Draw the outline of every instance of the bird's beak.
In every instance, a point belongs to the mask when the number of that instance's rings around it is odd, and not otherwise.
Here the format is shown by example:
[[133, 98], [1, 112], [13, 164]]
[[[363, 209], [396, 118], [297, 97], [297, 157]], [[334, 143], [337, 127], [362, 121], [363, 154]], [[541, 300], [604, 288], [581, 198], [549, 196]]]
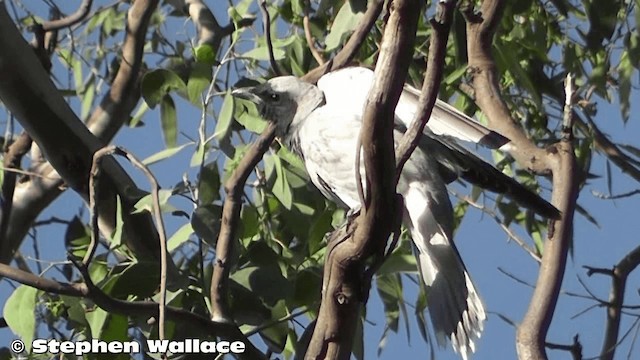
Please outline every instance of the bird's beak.
[[232, 91], [231, 95], [238, 98], [243, 99], [250, 101], [259, 106], [261, 106], [263, 102], [261, 98], [262, 97], [257, 96], [254, 91], [255, 87], [242, 87], [244, 88], [239, 88]]

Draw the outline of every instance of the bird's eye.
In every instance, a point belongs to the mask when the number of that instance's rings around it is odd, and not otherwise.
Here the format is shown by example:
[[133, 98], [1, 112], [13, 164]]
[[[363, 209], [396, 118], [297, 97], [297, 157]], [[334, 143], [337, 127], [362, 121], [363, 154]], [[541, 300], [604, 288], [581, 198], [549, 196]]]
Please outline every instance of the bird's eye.
[[279, 95], [275, 93], [271, 93], [269, 96], [270, 100], [276, 102], [280, 100], [280, 96]]

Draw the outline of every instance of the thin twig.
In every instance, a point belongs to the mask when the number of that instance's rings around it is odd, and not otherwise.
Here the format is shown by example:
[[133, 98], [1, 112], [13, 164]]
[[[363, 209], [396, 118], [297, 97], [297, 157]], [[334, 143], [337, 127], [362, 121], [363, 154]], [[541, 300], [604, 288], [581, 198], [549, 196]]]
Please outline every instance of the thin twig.
[[449, 191], [459, 199], [466, 202], [471, 206], [481, 211], [493, 219], [501, 228], [507, 235], [511, 239], [515, 242], [532, 257], [535, 261], [539, 263], [541, 262], [541, 258], [539, 254], [535, 249], [530, 246], [512, 230], [509, 226], [505, 225], [503, 219], [499, 217], [497, 213], [483, 205], [478, 203], [468, 196], [464, 196], [454, 191]]
[[310, 0], [305, 0], [305, 4], [303, 22], [303, 26], [306, 40], [309, 48], [313, 56], [319, 65], [324, 65], [325, 61], [324, 57], [320, 53], [315, 45], [315, 41], [311, 33], [310, 24], [309, 14], [310, 6]]
[[43, 22], [41, 25], [43, 31], [48, 32], [72, 26], [86, 18], [89, 13], [91, 9], [93, 0], [83, 0], [79, 7], [74, 13], [67, 17], [60, 19], [51, 21]]
[[166, 296], [167, 266], [166, 232], [162, 215], [159, 194], [160, 187], [153, 173], [138, 159], [134, 155], [123, 148], [114, 146], [108, 146], [97, 151], [94, 155], [90, 180], [90, 205], [92, 213], [92, 232], [90, 249], [83, 260], [82, 265], [87, 268], [93, 255], [97, 243], [98, 229], [98, 214], [95, 198], [98, 171], [102, 157], [114, 154], [126, 158], [132, 165], [140, 170], [147, 178], [151, 185], [152, 209], [156, 230], [159, 236], [160, 254], [160, 290], [159, 313], [159, 339], [163, 340], [165, 336]]
[[368, 7], [357, 28], [339, 53], [333, 58], [306, 74], [302, 79], [309, 82], [314, 83], [324, 74], [347, 66], [354, 58], [363, 42], [369, 34], [372, 28], [380, 14], [383, 8], [384, 0], [373, 0], [368, 3]]
[[443, 75], [447, 43], [455, 7], [455, 0], [443, 1], [438, 3], [436, 16], [430, 20], [433, 31], [429, 48], [426, 74], [423, 83], [418, 105], [410, 127], [404, 135], [396, 151], [396, 183], [398, 182], [401, 173], [404, 166], [417, 146], [422, 136], [423, 131], [430, 117], [437, 98], [439, 88]]
[[269, 61], [272, 69], [277, 76], [283, 75], [275, 59], [274, 54], [272, 41], [271, 36], [271, 21], [269, 12], [267, 7], [268, 5], [266, 0], [258, 0], [263, 17], [264, 33], [266, 41], [269, 57]]

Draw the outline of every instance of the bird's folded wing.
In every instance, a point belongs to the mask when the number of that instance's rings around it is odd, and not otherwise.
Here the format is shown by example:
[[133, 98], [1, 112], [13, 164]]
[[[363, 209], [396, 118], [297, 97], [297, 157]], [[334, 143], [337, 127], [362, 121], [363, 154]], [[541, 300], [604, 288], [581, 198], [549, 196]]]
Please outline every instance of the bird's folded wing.
[[[338, 107], [325, 107], [317, 109], [311, 114], [300, 128], [298, 133], [300, 150], [304, 157], [305, 166], [314, 185], [328, 198], [332, 199], [338, 203], [351, 209], [359, 208], [360, 204], [356, 185], [355, 172], [355, 153], [361, 125], [359, 115], [352, 112], [342, 110]], [[362, 179], [365, 171], [361, 171]]]
[[[492, 149], [500, 149], [507, 150], [509, 139], [487, 128], [454, 107], [438, 99], [435, 105], [426, 128], [436, 135], [444, 135], [453, 137], [457, 139], [482, 145]], [[362, 111], [370, 89], [373, 85], [374, 73], [369, 69], [361, 67], [350, 67], [326, 74], [319, 80], [317, 86], [324, 92], [327, 103], [338, 106], [351, 112]], [[397, 121], [408, 128], [413, 120], [419, 101], [420, 91], [406, 84], [396, 108]]]

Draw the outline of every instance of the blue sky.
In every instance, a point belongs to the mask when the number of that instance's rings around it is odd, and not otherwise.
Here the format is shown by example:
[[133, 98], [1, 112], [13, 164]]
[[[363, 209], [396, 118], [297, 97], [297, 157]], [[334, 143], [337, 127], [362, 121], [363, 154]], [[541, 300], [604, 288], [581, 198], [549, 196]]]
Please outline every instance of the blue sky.
[[[532, 289], [504, 275], [498, 268], [503, 269], [530, 284], [535, 284], [538, 265], [514, 243], [509, 241], [503, 231], [488, 217], [475, 210], [469, 210], [455, 236], [458, 247], [490, 314], [483, 337], [478, 341], [476, 354], [472, 359], [515, 359], [515, 332], [513, 327], [498, 317], [496, 312], [517, 323], [521, 320], [528, 306]], [[600, 156], [595, 156], [591, 172], [602, 177], [589, 182], [580, 194], [579, 203], [593, 215], [600, 224], [600, 229], [577, 214], [575, 223], [574, 256], [569, 259], [562, 291], [587, 295], [577, 278], [582, 279], [593, 293], [602, 299], [607, 299], [610, 284], [609, 278], [597, 275], [589, 278], [582, 266], [589, 266], [609, 268], [628, 252], [639, 244], [640, 224], [638, 220], [639, 202], [637, 197], [619, 200], [601, 200], [591, 194], [591, 190], [602, 193], [607, 193], [605, 160]], [[572, 317], [593, 305], [593, 301], [562, 295], [559, 302], [547, 340], [554, 343], [570, 344], [575, 333], [579, 333], [585, 359], [599, 354], [603, 334], [605, 313], [602, 307], [592, 309], [574, 319]], [[165, 148], [160, 137], [159, 115], [157, 111], [149, 111], [144, 118], [145, 127], [132, 129], [124, 128], [113, 142], [126, 147], [141, 159]], [[640, 123], [637, 117], [640, 105], [632, 101], [631, 118], [627, 124], [623, 124], [616, 103], [610, 105], [600, 101], [595, 123], [615, 141], [637, 145]], [[390, 334], [381, 359], [392, 359], [400, 356], [407, 359], [424, 359], [429, 357], [429, 346], [422, 341], [413, 319], [409, 319], [411, 338], [409, 343], [402, 323], [399, 334]], [[367, 325], [365, 329], [366, 358], [375, 358], [379, 338], [384, 328], [384, 315], [379, 298], [374, 288], [367, 310]], [[66, 259], [62, 247], [65, 225], [53, 225], [39, 230], [38, 243], [42, 260], [59, 261]], [[152, 167], [163, 186], [169, 187], [179, 181], [183, 171], [194, 172], [188, 166], [190, 151], [185, 151], [170, 160]], [[76, 193], [67, 192], [42, 214], [42, 220], [53, 216], [68, 218], [78, 213], [83, 205]], [[181, 129], [195, 138], [197, 125], [200, 117], [199, 110], [186, 104], [178, 104]], [[622, 193], [639, 188], [638, 184], [612, 165], [611, 174], [614, 193]], [[183, 39], [194, 36], [192, 28], [180, 19], [170, 22], [164, 31]], [[636, 273], [629, 278], [626, 300], [628, 304], [640, 304], [640, 275]], [[449, 347], [442, 349], [436, 348], [436, 359], [460, 359]], [[13, 289], [6, 279], [0, 282], [0, 303], [4, 303]], [[0, 346], [6, 346], [15, 336], [6, 328], [0, 330]], [[627, 339], [618, 350], [617, 359], [627, 359], [631, 341]], [[223, 26], [227, 21], [226, 6], [213, 9]], [[412, 303], [416, 295], [416, 288], [405, 281], [406, 297]], [[27, 256], [34, 256], [33, 241], [26, 240], [21, 250]], [[42, 11], [42, 1], [24, 1], [27, 8]], [[565, 359], [570, 357], [567, 353], [549, 350], [550, 359]], [[623, 317], [621, 335], [632, 325], [632, 317]], [[640, 344], [632, 352], [631, 358], [640, 358]], [[177, 228], [178, 224], [169, 222], [169, 235]], [[143, 178], [137, 174], [133, 176], [141, 184], [145, 184]], [[632, 98], [639, 99], [639, 92], [634, 88]], [[53, 270], [46, 275], [61, 278]], [[211, 120], [207, 126], [212, 133], [214, 126]], [[187, 138], [179, 137], [179, 144], [187, 142]], [[628, 338], [636, 336], [635, 329]], [[35, 263], [31, 262], [32, 269], [36, 269]]]

